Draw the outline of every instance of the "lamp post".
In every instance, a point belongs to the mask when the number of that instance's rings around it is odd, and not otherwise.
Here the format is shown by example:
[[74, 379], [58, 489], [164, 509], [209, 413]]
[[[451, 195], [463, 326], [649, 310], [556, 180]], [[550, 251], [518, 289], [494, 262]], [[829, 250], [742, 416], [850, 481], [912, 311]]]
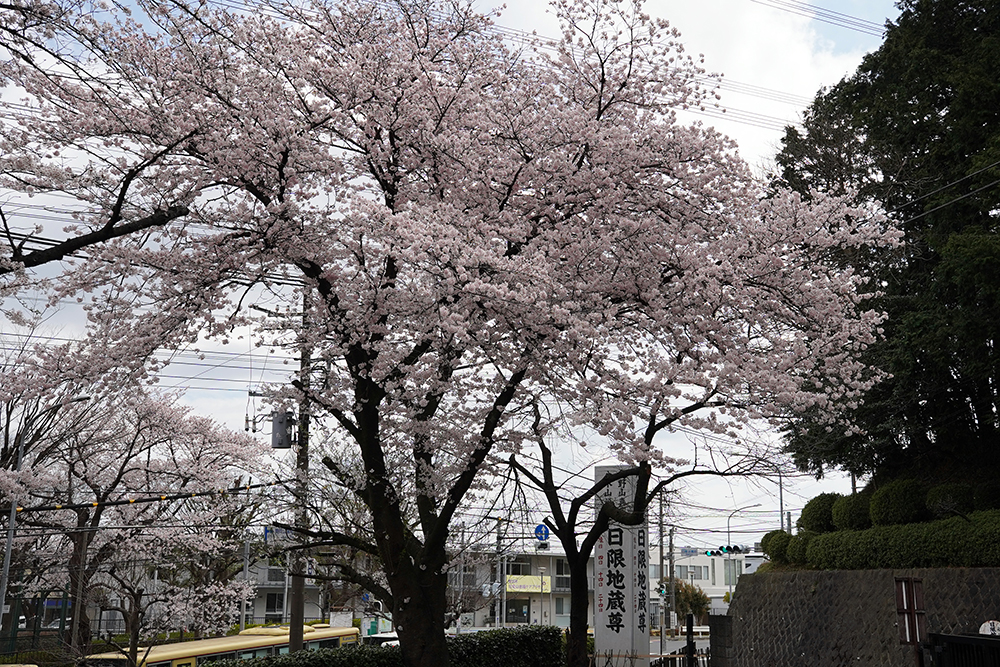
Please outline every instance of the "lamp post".
[[[727, 562], [731, 562], [731, 555], [728, 550], [728, 547], [731, 546], [731, 530], [730, 526], [732, 517], [738, 512], [760, 506], [760, 502], [752, 505], [739, 508], [730, 513], [727, 519]], [[730, 601], [732, 597], [733, 585], [733, 580], [736, 578], [735, 573], [731, 571], [729, 579], [730, 583], [729, 582]], [[731, 565], [729, 570], [732, 570]]]
[[539, 625], [543, 625], [543, 614], [544, 586], [544, 575], [547, 568], [543, 566], [539, 566], [538, 568], [540, 575], [540, 586], [539, 609]]

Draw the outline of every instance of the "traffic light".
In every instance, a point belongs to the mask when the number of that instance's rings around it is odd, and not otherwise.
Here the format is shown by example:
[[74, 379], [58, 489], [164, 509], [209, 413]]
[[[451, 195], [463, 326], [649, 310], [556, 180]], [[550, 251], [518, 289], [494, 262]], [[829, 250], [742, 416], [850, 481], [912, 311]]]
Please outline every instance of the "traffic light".
[[723, 554], [722, 547], [720, 547], [720, 550], [710, 550], [705, 552], [706, 557], [707, 556], [720, 556]]

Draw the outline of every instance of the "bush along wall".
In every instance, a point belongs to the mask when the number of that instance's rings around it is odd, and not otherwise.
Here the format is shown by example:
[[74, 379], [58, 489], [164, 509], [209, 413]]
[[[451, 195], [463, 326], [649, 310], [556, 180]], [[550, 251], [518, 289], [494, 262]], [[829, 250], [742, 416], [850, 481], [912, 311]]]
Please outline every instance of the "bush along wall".
[[788, 563], [788, 559], [787, 550], [791, 537], [788, 533], [782, 530], [773, 530], [765, 535], [761, 541], [761, 545], [764, 552], [773, 563], [782, 565]]
[[823, 533], [835, 530], [832, 509], [834, 505], [842, 496], [836, 493], [823, 493], [813, 498], [806, 503], [797, 522], [797, 526], [800, 530], [815, 533]]
[[866, 530], [833, 532], [813, 536], [806, 549], [806, 566], [821, 569], [891, 569], [937, 567], [1000, 567], [1000, 509], [925, 523], [877, 526]]
[[836, 530], [863, 530], [871, 527], [870, 506], [871, 494], [863, 492], [841, 497], [835, 501], [831, 509], [832, 519]]
[[[530, 626], [525, 628], [493, 630], [456, 636], [448, 640], [451, 667], [549, 667], [565, 663], [561, 629], [549, 626]], [[213, 663], [215, 667], [403, 667], [400, 647], [370, 646], [361, 645], [301, 652], [243, 661], [226, 660]]]

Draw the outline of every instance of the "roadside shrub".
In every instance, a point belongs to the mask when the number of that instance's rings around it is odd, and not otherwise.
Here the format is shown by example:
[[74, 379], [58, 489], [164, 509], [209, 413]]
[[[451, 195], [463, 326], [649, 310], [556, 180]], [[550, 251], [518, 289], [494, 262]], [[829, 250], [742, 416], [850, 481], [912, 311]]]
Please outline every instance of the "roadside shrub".
[[399, 647], [373, 646], [358, 645], [338, 648], [303, 651], [276, 656], [257, 658], [249, 660], [220, 660], [213, 663], [213, 667], [402, 667], [402, 659]]
[[820, 534], [812, 531], [803, 530], [790, 538], [787, 547], [786, 555], [788, 562], [798, 565], [803, 565], [807, 564], [807, 549], [811, 540]]
[[941, 519], [959, 515], [966, 515], [974, 510], [974, 494], [971, 486], [958, 483], [936, 485], [927, 492], [926, 505], [932, 516]]
[[548, 667], [561, 664], [565, 661], [563, 650], [562, 633], [560, 629], [552, 626], [529, 626], [524, 628], [510, 629], [499, 629], [460, 635], [449, 639], [449, 655], [452, 667]]
[[955, 517], [931, 522], [881, 526], [859, 531], [839, 531], [815, 536], [807, 542], [806, 561], [809, 566], [819, 569], [899, 569], [925, 567], [1000, 567], [1000, 510], [972, 513], [968, 518]]
[[863, 530], [871, 527], [870, 507], [871, 493], [856, 493], [836, 499], [831, 509], [831, 513], [834, 526], [837, 530]]
[[872, 496], [870, 506], [871, 521], [874, 526], [887, 526], [919, 522], [925, 519], [927, 515], [925, 503], [926, 492], [922, 483], [912, 479], [900, 479], [889, 483], [877, 490]]
[[797, 522], [797, 527], [801, 530], [816, 533], [823, 533], [835, 530], [832, 512], [832, 508], [835, 502], [842, 497], [839, 493], [823, 493], [813, 498], [806, 503]]
[[787, 564], [787, 547], [791, 537], [788, 533], [782, 530], [774, 530], [766, 534], [762, 540], [762, 549], [771, 561], [777, 564]]
[[[499, 629], [461, 635], [448, 639], [449, 656], [452, 667], [548, 667], [564, 663], [562, 635], [561, 629], [550, 626], [529, 626], [515, 629]], [[399, 646], [360, 646], [299, 652], [244, 661], [226, 660], [213, 663], [213, 667], [402, 667], [403, 663]]]

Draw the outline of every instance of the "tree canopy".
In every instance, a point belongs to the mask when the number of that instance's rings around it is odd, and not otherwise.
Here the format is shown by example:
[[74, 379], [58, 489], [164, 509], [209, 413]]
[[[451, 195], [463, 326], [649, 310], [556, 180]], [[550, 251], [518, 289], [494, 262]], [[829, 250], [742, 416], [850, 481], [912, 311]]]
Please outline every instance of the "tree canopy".
[[989, 0], [905, 0], [896, 23], [888, 26], [883, 47], [868, 55], [856, 72], [829, 90], [820, 91], [806, 115], [803, 130], [788, 129], [777, 161], [784, 181], [804, 193], [817, 192], [849, 193], [857, 203], [879, 203], [904, 236], [898, 249], [846, 256], [841, 261], [872, 278], [871, 289], [880, 293], [876, 302], [888, 313], [885, 339], [867, 350], [866, 360], [889, 376], [866, 392], [862, 402], [841, 407], [860, 428], [850, 432], [803, 420], [789, 428], [789, 447], [801, 466], [820, 472], [827, 465], [884, 476], [933, 474], [937, 478], [993, 477], [1000, 461], [995, 443], [1000, 417], [997, 340], [1000, 331], [997, 217], [1000, 184], [1000, 83], [994, 75], [1000, 66], [1000, 4]]

